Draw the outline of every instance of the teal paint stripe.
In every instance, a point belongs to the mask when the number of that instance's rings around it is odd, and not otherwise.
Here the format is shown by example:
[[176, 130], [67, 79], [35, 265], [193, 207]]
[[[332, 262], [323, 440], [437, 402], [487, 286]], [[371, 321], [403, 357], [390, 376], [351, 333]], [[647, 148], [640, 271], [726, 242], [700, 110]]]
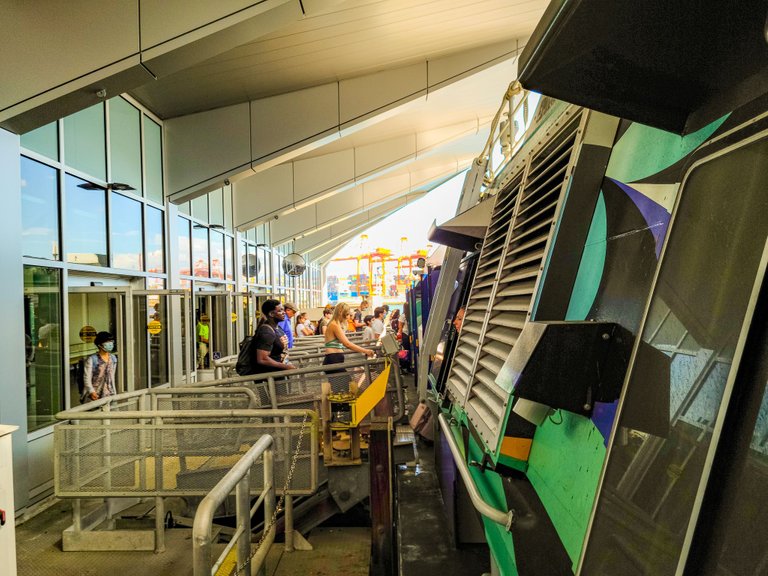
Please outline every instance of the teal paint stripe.
[[537, 428], [529, 461], [528, 477], [541, 500], [572, 562], [574, 570], [578, 564], [585, 535], [595, 497], [600, 474], [606, 453], [602, 435], [590, 420], [582, 416], [560, 410], [563, 423], [555, 424], [549, 419]]
[[586, 319], [597, 295], [602, 277], [605, 263], [607, 248], [607, 216], [604, 196], [601, 190], [599, 194], [579, 268], [572, 292], [565, 320], [582, 320]]
[[730, 115], [728, 114], [695, 132], [685, 136], [678, 135], [637, 123], [632, 124], [615, 145], [606, 170], [606, 176], [625, 183], [635, 182], [653, 175], [669, 167], [696, 149], [712, 135]]

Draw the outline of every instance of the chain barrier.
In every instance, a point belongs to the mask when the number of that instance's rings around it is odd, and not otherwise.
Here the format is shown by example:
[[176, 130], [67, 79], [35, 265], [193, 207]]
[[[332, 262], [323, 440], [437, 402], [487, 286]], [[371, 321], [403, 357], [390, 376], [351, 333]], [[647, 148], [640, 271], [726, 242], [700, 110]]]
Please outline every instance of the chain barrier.
[[[267, 535], [277, 521], [277, 517], [282, 508], [286, 494], [290, 486], [301, 448], [302, 442], [306, 427], [308, 412], [305, 412], [300, 431], [299, 437], [282, 493], [275, 507], [271, 518], [268, 525], [266, 525], [258, 542], [248, 558], [240, 567], [235, 566], [229, 576], [240, 576], [250, 565], [253, 558], [258, 552]], [[239, 537], [247, 536], [244, 534]]]

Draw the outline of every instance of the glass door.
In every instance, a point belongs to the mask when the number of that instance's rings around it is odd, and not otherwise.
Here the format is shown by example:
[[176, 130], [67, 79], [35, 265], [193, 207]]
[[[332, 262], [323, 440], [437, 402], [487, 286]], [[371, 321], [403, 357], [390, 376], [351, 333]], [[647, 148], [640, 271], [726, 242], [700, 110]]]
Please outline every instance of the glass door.
[[133, 343], [136, 366], [135, 371], [135, 389], [141, 389], [166, 385], [182, 385], [191, 379], [191, 367], [195, 367], [194, 337], [190, 320], [191, 314], [191, 297], [189, 292], [184, 290], [141, 290], [132, 292], [133, 306]]
[[197, 369], [212, 369], [214, 360], [236, 353], [239, 340], [235, 342], [235, 334], [232, 329], [234, 307], [233, 292], [201, 289], [195, 292], [194, 301], [195, 334], [197, 354]]
[[126, 335], [130, 333], [128, 329], [130, 318], [128, 313], [131, 303], [128, 297], [129, 286], [98, 286], [96, 287], [71, 287], [68, 292], [68, 348], [67, 352], [68, 370], [68, 381], [70, 405], [74, 406], [78, 404], [79, 394], [76, 373], [80, 362], [97, 351], [94, 341], [98, 332], [105, 331], [110, 332], [115, 338], [115, 354], [118, 359], [116, 375], [116, 383], [117, 393], [134, 390], [133, 347], [129, 345]]

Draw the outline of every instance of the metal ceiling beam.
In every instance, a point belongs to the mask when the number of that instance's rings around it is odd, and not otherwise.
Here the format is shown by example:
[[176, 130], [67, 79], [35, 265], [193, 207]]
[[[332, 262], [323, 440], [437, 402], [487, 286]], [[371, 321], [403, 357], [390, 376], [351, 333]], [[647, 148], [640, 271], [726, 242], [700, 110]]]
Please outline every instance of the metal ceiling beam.
[[393, 199], [419, 191], [429, 191], [468, 167], [472, 161], [472, 156], [468, 153], [464, 157], [437, 165], [423, 163], [423, 167], [415, 163], [409, 171], [383, 177], [340, 193], [324, 200], [296, 211], [272, 221], [271, 227], [272, 241], [276, 244], [281, 244], [287, 241], [313, 235], [319, 231], [366, 211], [385, 204]]
[[92, 1], [72, 0], [68, 2], [47, 2], [43, 11], [38, 3], [19, 2], [3, 6], [3, 26], [7, 33], [0, 37], [0, 68], [12, 82], [5, 82], [0, 89], [0, 126], [16, 133], [23, 133], [178, 71], [277, 30], [289, 23], [302, 19], [308, 11], [313, 14], [340, 0], [291, 0], [242, 0], [238, 2], [190, 2], [159, 0], [103, 3], [94, 11]]
[[[279, 95], [171, 119], [165, 122], [168, 157], [168, 195], [173, 202], [183, 202], [221, 186], [225, 179], [232, 181], [237, 189], [248, 177], [273, 167], [292, 173], [283, 164], [319, 147], [343, 138], [401, 112], [413, 104], [426, 102], [428, 96], [493, 66], [515, 60], [524, 43], [511, 40], [412, 64]], [[267, 180], [287, 177], [283, 171], [276, 175], [270, 175]], [[340, 153], [336, 158], [340, 163], [347, 157]], [[354, 174], [349, 174], [349, 179], [354, 180]]]

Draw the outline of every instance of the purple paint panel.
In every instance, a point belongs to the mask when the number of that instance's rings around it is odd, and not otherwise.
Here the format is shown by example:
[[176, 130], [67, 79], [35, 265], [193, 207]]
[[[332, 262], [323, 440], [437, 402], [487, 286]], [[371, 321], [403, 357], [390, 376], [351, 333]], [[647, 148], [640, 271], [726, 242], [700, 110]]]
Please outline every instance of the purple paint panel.
[[607, 448], [608, 439], [615, 419], [618, 402], [618, 400], [611, 403], [596, 402], [591, 419], [595, 426], [602, 435], [604, 444]]
[[657, 259], [659, 258], [664, 239], [667, 231], [671, 215], [665, 208], [630, 186], [614, 179], [608, 178], [626, 193], [640, 211], [647, 224], [650, 231], [654, 237], [655, 241]]

